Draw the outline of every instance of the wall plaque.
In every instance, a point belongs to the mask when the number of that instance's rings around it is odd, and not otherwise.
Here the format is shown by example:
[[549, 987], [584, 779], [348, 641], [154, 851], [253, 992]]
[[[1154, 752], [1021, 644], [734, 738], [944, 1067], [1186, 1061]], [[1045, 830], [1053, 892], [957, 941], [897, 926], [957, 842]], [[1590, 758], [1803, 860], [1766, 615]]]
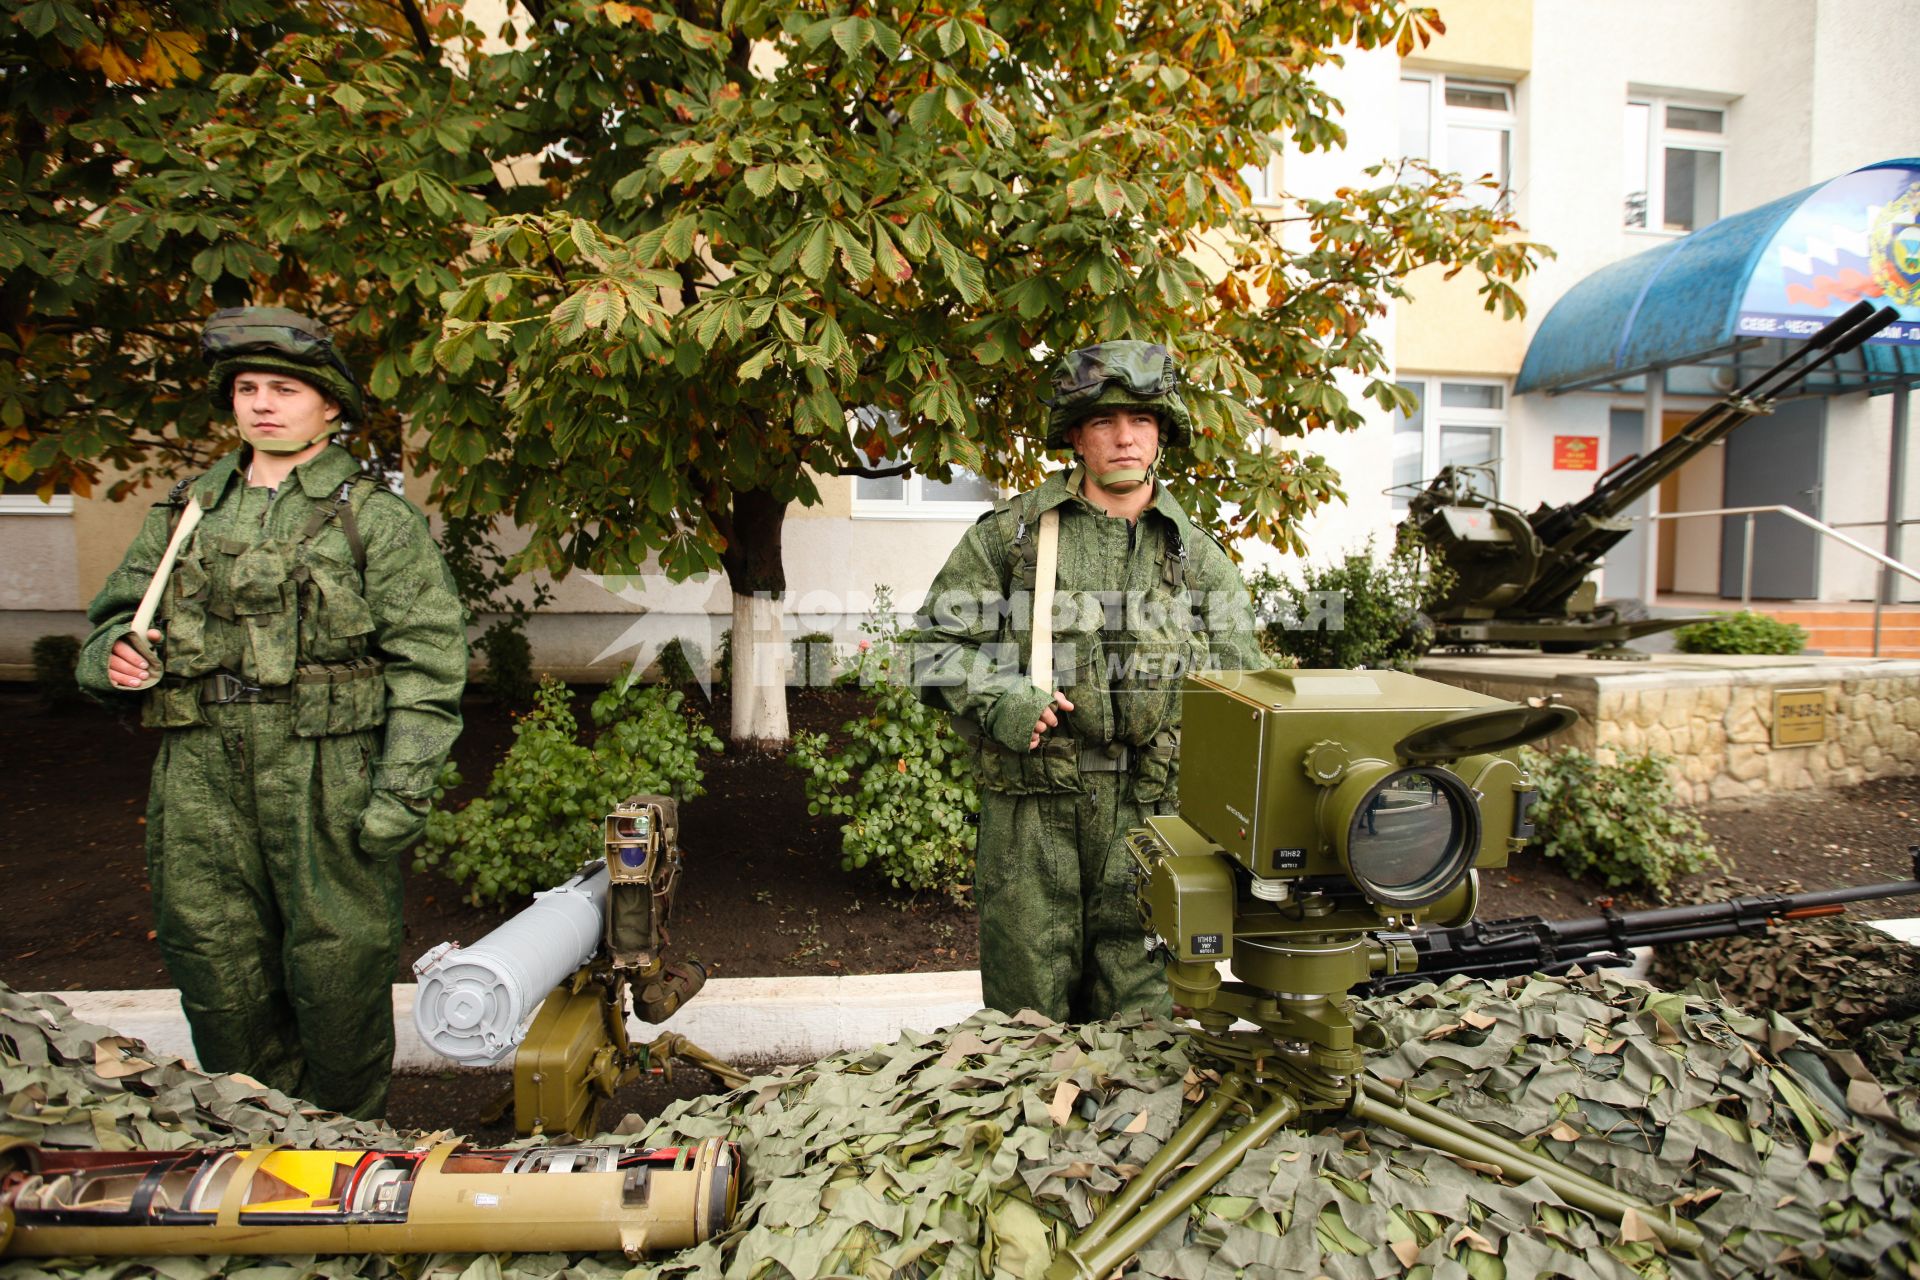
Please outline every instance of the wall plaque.
[[1773, 694], [1773, 712], [1771, 742], [1774, 747], [1807, 745], [1825, 742], [1827, 735], [1827, 698], [1825, 689], [1792, 689], [1776, 688]]

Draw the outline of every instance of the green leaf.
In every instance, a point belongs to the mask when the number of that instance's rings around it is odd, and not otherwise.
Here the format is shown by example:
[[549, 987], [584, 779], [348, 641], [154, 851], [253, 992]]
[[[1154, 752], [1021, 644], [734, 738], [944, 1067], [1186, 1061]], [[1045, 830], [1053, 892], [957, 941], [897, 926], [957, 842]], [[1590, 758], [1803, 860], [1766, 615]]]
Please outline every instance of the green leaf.
[[871, 278], [874, 272], [875, 262], [873, 253], [854, 229], [844, 223], [835, 222], [831, 224], [833, 240], [839, 248], [842, 264], [851, 279], [857, 282]]
[[760, 198], [770, 195], [777, 185], [776, 167], [772, 165], [759, 165], [747, 169], [743, 175], [743, 181], [753, 195]]
[[810, 235], [800, 253], [798, 264], [802, 272], [809, 278], [818, 280], [824, 278], [830, 265], [832, 250], [832, 241], [828, 221], [822, 220]]

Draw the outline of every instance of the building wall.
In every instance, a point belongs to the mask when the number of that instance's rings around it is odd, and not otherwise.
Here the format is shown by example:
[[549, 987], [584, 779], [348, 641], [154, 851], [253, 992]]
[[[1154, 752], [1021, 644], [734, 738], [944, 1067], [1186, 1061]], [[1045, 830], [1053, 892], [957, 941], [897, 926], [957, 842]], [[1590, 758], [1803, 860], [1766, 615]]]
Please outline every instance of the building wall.
[[[1530, 314], [1515, 323], [1485, 313], [1470, 278], [1421, 273], [1408, 283], [1413, 298], [1374, 325], [1396, 375], [1511, 380], [1551, 303], [1597, 268], [1660, 243], [1667, 235], [1621, 226], [1622, 110], [1629, 91], [1682, 94], [1726, 107], [1724, 213], [1741, 210], [1873, 161], [1920, 151], [1905, 104], [1906, 62], [1896, 54], [1920, 25], [1920, 0], [1612, 0], [1599, 6], [1567, 0], [1450, 0], [1441, 8], [1448, 31], [1403, 62], [1390, 50], [1356, 51], [1322, 78], [1345, 107], [1346, 150], [1284, 156], [1287, 188], [1323, 198], [1399, 150], [1399, 79], [1408, 70], [1509, 83], [1515, 96], [1513, 206], [1528, 236], [1556, 251], [1522, 287]], [[897, 608], [912, 608], [969, 519], [873, 519], [853, 516], [852, 480], [822, 477], [820, 505], [791, 511], [785, 538], [795, 629], [852, 633], [876, 586], [890, 586]], [[70, 515], [0, 515], [0, 612], [13, 615], [0, 630], [0, 663], [26, 660], [14, 638], [80, 611], [124, 551], [157, 490], [118, 504], [79, 499]], [[554, 602], [540, 626], [557, 654], [595, 656], [642, 616], [655, 629], [726, 617], [731, 601], [721, 582], [673, 584], [645, 573], [615, 584], [576, 573], [553, 585]], [[1598, 473], [1555, 468], [1555, 437], [1593, 438], [1606, 457], [1609, 408], [1642, 406], [1634, 397], [1575, 394], [1508, 398], [1503, 449], [1503, 496], [1521, 506], [1577, 500]], [[1368, 403], [1366, 424], [1350, 434], [1322, 433], [1299, 443], [1339, 469], [1348, 498], [1308, 520], [1305, 534], [1316, 560], [1389, 536], [1397, 515], [1387, 495], [1394, 423]], [[1878, 519], [1884, 508], [1891, 397], [1849, 397], [1830, 405], [1825, 509], [1832, 519]], [[1718, 522], [1683, 522], [1674, 557], [1675, 587], [1688, 592], [1717, 592]], [[1821, 553], [1822, 592], [1829, 598], [1863, 597], [1873, 589], [1873, 571], [1831, 545]], [[1674, 491], [1682, 508], [1707, 509], [1719, 502], [1718, 454], [1690, 466]], [[1920, 513], [1920, 448], [1910, 448], [1908, 509]], [[474, 17], [498, 23], [497, 0], [472, 0]], [[1250, 564], [1286, 565], [1266, 548], [1247, 547]], [[1920, 561], [1920, 529], [1908, 533], [1907, 559]], [[1357, 403], [1365, 381], [1349, 378], [1340, 385]], [[422, 501], [428, 481], [411, 477], [408, 496]], [[1880, 529], [1849, 530], [1877, 549]]]

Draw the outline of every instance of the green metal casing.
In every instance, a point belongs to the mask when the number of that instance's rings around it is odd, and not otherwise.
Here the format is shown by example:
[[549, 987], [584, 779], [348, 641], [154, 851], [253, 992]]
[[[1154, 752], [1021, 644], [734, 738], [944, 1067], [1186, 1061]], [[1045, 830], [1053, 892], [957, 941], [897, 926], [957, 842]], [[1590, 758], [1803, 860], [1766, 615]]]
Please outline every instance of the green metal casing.
[[[1503, 700], [1392, 671], [1269, 670], [1256, 672], [1217, 672], [1189, 677], [1184, 687], [1180, 817], [1253, 875], [1265, 879], [1343, 875], [1337, 842], [1352, 816], [1345, 808], [1370, 784], [1409, 764], [1395, 749], [1413, 733], [1449, 722], [1513, 706]], [[1515, 832], [1515, 809], [1528, 783], [1510, 753], [1483, 752], [1423, 763], [1449, 771], [1479, 796], [1480, 836], [1474, 867], [1504, 867]]]

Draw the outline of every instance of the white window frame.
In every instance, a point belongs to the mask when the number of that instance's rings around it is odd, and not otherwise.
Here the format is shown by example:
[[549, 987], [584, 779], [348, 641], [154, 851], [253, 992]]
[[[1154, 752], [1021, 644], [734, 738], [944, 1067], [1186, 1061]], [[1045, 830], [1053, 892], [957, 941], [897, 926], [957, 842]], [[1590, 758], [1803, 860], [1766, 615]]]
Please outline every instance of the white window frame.
[[1239, 170], [1239, 176], [1249, 190], [1249, 203], [1256, 207], [1269, 207], [1279, 204], [1279, 199], [1273, 180], [1273, 171], [1278, 161], [1263, 165], [1249, 165]]
[[[1478, 205], [1510, 212], [1518, 185], [1517, 111], [1517, 85], [1497, 80], [1402, 69], [1400, 85], [1425, 84], [1427, 92], [1427, 126], [1424, 154], [1406, 153], [1425, 160], [1444, 171], [1460, 170], [1460, 165], [1449, 158], [1448, 127], [1459, 126], [1498, 132], [1503, 136], [1506, 172], [1504, 185], [1495, 193], [1484, 187], [1468, 186], [1466, 197]], [[1448, 105], [1445, 94], [1450, 84], [1457, 88], [1497, 91], [1503, 94], [1508, 105], [1504, 111]], [[1462, 176], [1470, 182], [1483, 175], [1462, 171]], [[1402, 138], [1406, 131], [1406, 122], [1402, 122]]]
[[[1728, 157], [1726, 129], [1731, 108], [1727, 102], [1706, 97], [1629, 91], [1624, 107], [1629, 110], [1638, 106], [1647, 109], [1647, 132], [1644, 140], [1646, 172], [1641, 177], [1647, 199], [1639, 226], [1628, 221], [1624, 199], [1632, 192], [1622, 191], [1622, 225], [1628, 232], [1671, 238], [1686, 235], [1725, 215]], [[1714, 218], [1688, 228], [1666, 227], [1665, 155], [1669, 149], [1711, 153], [1720, 158]], [[1670, 107], [1714, 112], [1721, 117], [1721, 131], [1714, 133], [1669, 128], [1665, 120]], [[1622, 180], [1629, 180], [1626, 171], [1628, 157], [1623, 155]], [[1623, 142], [1629, 121], [1623, 117]]]
[[[861, 497], [861, 480], [891, 478], [852, 476], [850, 515], [856, 519], [975, 521], [993, 506], [995, 500], [959, 501], [929, 499], [926, 495], [929, 486], [940, 484], [908, 469], [897, 477], [902, 481], [902, 496], [898, 498]], [[868, 406], [848, 411], [849, 429], [879, 417], [889, 423], [889, 434], [898, 437], [898, 414]], [[896, 456], [890, 456], [873, 465], [875, 469], [889, 468], [907, 460]]]
[[[1449, 427], [1491, 428], [1495, 432], [1493, 458], [1496, 492], [1505, 491], [1507, 467], [1505, 457], [1510, 428], [1511, 387], [1507, 380], [1467, 376], [1405, 373], [1393, 378], [1397, 386], [1419, 385], [1422, 411], [1422, 437], [1419, 475], [1405, 482], [1389, 473], [1393, 510], [1404, 511], [1416, 485], [1433, 477], [1441, 469], [1441, 435]], [[1500, 390], [1499, 409], [1442, 407], [1443, 386], [1495, 387]], [[1391, 431], [1398, 436], [1405, 418], [1397, 412], [1391, 418]], [[1393, 466], [1396, 454], [1389, 439], [1389, 469]]]
[[[903, 497], [896, 499], [880, 499], [860, 496], [860, 476], [853, 476], [851, 516], [855, 519], [974, 521], [993, 507], [994, 501], [971, 502], [931, 500], [924, 496], [924, 486], [938, 483], [909, 470], [899, 477], [903, 482]], [[880, 466], [893, 465], [884, 461]]]
[[36, 493], [0, 493], [0, 515], [71, 515], [74, 509], [74, 499], [72, 493], [63, 487], [54, 494], [49, 501], [42, 501]]

